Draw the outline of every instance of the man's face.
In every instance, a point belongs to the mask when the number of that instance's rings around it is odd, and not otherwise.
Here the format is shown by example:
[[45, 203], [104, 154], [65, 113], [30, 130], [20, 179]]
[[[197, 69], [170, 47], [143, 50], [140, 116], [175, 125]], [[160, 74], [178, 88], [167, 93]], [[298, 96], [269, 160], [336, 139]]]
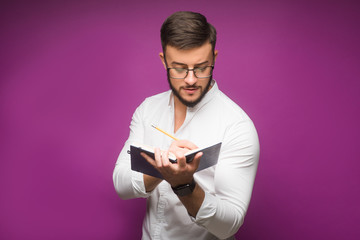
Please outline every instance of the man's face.
[[[215, 58], [217, 54], [217, 50], [213, 55], [211, 43], [206, 43], [199, 47], [187, 50], [180, 50], [174, 47], [170, 46], [166, 46], [166, 59], [167, 67], [172, 68], [187, 68], [191, 69], [199, 67], [204, 67], [214, 65]], [[183, 104], [189, 107], [195, 106], [204, 96], [210, 87], [211, 77], [207, 78], [198, 78], [195, 76], [193, 71], [189, 71], [185, 79], [180, 79], [168, 78], [169, 83], [172, 90], [176, 98]], [[162, 60], [165, 67], [166, 67], [165, 60], [163, 53], [161, 53], [160, 56]]]

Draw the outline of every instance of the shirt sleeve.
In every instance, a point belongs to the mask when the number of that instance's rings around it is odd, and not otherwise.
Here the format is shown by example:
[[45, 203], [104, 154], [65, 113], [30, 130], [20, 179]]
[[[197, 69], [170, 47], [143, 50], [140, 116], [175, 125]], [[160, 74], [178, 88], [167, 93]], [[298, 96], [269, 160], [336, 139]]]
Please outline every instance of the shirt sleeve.
[[226, 135], [223, 142], [223, 146], [215, 172], [215, 194], [205, 193], [205, 198], [195, 218], [192, 218], [193, 221], [204, 227], [210, 232], [219, 238], [224, 239], [233, 236], [238, 230], [242, 224], [250, 201], [259, 159], [259, 140], [254, 126], [251, 120], [247, 120], [236, 124], [227, 130]]
[[145, 106], [145, 102], [138, 107], [133, 115], [132, 120], [130, 126], [130, 133], [129, 137], [125, 143], [124, 146], [117, 159], [113, 173], [113, 181], [115, 189], [118, 194], [122, 199], [143, 198], [147, 197], [151, 194], [146, 192], [142, 173], [131, 170], [130, 155], [127, 153], [130, 149], [130, 144], [134, 142], [143, 142], [144, 128], [142, 121], [142, 117], [144, 110]]

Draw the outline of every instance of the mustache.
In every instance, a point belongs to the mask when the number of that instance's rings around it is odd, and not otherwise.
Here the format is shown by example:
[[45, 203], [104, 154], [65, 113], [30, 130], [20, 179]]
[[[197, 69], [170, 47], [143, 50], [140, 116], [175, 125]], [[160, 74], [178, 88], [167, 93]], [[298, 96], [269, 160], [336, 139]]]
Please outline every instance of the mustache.
[[192, 86], [188, 85], [190, 86], [185, 86], [179, 87], [186, 90], [187, 89], [198, 89], [202, 87], [195, 85], [190, 85]]

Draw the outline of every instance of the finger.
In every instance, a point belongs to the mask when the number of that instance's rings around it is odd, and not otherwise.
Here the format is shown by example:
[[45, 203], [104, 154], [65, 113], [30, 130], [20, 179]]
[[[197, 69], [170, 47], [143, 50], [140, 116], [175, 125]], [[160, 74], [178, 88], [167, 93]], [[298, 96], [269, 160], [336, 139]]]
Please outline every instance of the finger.
[[200, 160], [203, 155], [203, 154], [204, 153], [200, 152], [196, 154], [192, 162], [191, 163], [195, 168], [196, 169], [198, 168], [200, 161]]
[[161, 167], [162, 166], [162, 162], [161, 158], [162, 160], [161, 152], [159, 148], [155, 148], [155, 152], [154, 150], [155, 156], [155, 162], [157, 167]]
[[181, 158], [185, 153], [189, 151], [188, 149], [176, 147], [177, 146], [172, 146], [174, 147], [170, 147], [168, 151], [172, 153], [176, 158]]
[[162, 159], [161, 157], [162, 162], [162, 166], [165, 167], [169, 167], [170, 162], [168, 157], [169, 151], [165, 151], [163, 152], [162, 153]]
[[183, 153], [176, 153], [178, 154], [174, 154], [176, 155], [177, 163], [180, 169], [181, 168], [185, 168], [186, 166], [186, 159]]
[[175, 157], [178, 163], [179, 163], [179, 160], [185, 158], [185, 155], [184, 155], [187, 151], [188, 150], [184, 151], [186, 150], [179, 148], [175, 149], [169, 149], [170, 152], [171, 150], [171, 152]]

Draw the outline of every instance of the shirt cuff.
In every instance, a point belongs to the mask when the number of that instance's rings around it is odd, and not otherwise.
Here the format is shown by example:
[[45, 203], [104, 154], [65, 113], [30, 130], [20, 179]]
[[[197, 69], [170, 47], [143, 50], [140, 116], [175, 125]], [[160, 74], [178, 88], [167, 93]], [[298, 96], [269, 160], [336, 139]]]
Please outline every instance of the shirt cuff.
[[151, 193], [146, 191], [144, 183], [143, 174], [139, 172], [135, 171], [132, 171], [132, 183], [135, 193], [138, 197], [142, 197], [146, 198], [146, 197], [150, 196]]
[[215, 215], [217, 207], [217, 198], [209, 193], [205, 192], [205, 197], [201, 206], [197, 213], [196, 218], [190, 216], [192, 221], [198, 224], [199, 225], [206, 227], [209, 223], [212, 217]]

